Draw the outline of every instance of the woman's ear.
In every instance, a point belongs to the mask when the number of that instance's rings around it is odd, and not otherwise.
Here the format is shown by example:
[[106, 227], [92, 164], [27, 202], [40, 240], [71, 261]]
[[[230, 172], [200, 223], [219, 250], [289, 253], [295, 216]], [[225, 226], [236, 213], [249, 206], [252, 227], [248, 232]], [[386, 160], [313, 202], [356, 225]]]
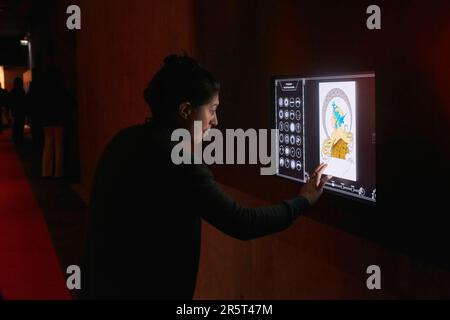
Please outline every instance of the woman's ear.
[[188, 102], [184, 102], [180, 104], [179, 109], [179, 114], [181, 118], [186, 119], [187, 119], [189, 115], [190, 115], [192, 111], [192, 107], [190, 103]]

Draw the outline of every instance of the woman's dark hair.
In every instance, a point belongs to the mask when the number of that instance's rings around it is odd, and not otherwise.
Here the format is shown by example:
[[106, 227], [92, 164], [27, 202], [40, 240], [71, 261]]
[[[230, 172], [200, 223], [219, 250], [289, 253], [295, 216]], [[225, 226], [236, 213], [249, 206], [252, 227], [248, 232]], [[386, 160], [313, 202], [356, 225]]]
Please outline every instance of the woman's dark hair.
[[193, 58], [189, 57], [185, 54], [181, 56], [175, 54], [171, 54], [164, 59], [164, 66], [157, 72], [144, 91], [144, 97], [152, 112], [154, 118], [172, 119], [178, 110], [179, 105], [184, 102], [189, 102], [194, 109], [210, 101], [215, 93], [219, 92], [220, 86], [218, 81], [206, 70], [201, 67]]

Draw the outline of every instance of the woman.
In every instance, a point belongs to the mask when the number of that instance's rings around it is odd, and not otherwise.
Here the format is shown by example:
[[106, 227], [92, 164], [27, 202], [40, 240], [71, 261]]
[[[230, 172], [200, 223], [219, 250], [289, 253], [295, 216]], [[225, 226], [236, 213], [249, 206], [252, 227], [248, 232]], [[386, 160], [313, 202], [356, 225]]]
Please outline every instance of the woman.
[[212, 174], [205, 165], [192, 164], [174, 165], [171, 159], [171, 151], [175, 143], [170, 140], [173, 129], [186, 128], [194, 138], [194, 121], [201, 121], [203, 134], [218, 124], [216, 111], [219, 104], [219, 83], [192, 59], [186, 56], [169, 55], [165, 60], [165, 65], [153, 78], [144, 92], [144, 96], [152, 111], [153, 117], [150, 122], [125, 129], [115, 136], [106, 148], [97, 167], [91, 197], [92, 218], [86, 259], [82, 271], [84, 283], [82, 289], [84, 298], [119, 299], [127, 298], [148, 299], [192, 299], [195, 287], [199, 258], [202, 218], [226, 234], [241, 240], [249, 240], [284, 230], [321, 195], [323, 184], [331, 177], [321, 177], [325, 166], [319, 166], [314, 177], [302, 189], [297, 197], [269, 207], [245, 208], [236, 203], [215, 184]]

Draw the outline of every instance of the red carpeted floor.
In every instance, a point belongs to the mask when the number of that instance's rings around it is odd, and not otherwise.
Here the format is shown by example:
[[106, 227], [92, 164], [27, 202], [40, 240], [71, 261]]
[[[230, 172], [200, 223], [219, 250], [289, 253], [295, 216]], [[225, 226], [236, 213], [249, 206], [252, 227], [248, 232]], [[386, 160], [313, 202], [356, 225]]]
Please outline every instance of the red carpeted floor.
[[10, 132], [3, 132], [0, 136], [0, 292], [5, 300], [16, 299], [71, 299], [71, 295], [66, 287], [65, 276], [60, 269], [59, 263], [44, 218], [31, 189], [20, 160], [10, 140]]

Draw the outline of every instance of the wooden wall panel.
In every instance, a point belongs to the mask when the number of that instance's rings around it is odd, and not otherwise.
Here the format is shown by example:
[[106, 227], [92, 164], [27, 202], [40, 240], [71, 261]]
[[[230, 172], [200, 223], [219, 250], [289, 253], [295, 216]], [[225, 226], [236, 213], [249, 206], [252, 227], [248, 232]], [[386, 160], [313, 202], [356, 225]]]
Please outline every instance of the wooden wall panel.
[[88, 194], [96, 163], [104, 147], [111, 137], [121, 129], [136, 123], [142, 123], [150, 113], [143, 97], [143, 91], [152, 76], [162, 65], [163, 58], [170, 53], [184, 50], [194, 56], [194, 36], [193, 5], [192, 0], [172, 0], [170, 1], [78, 1], [82, 14], [82, 28], [77, 33], [77, 51], [80, 137], [81, 184], [78, 188], [84, 195]]
[[[201, 259], [197, 288], [195, 295], [195, 299], [441, 299], [450, 297], [450, 275], [449, 271], [390, 249], [365, 239], [326, 225], [304, 216], [298, 219], [290, 229], [277, 234], [246, 242], [236, 240], [221, 233], [207, 223], [203, 223], [203, 235]], [[247, 206], [266, 205], [267, 202], [228, 186], [221, 186], [240, 203]], [[381, 290], [368, 290], [366, 286], [367, 275], [366, 270], [368, 266], [373, 264], [381, 266]]]

